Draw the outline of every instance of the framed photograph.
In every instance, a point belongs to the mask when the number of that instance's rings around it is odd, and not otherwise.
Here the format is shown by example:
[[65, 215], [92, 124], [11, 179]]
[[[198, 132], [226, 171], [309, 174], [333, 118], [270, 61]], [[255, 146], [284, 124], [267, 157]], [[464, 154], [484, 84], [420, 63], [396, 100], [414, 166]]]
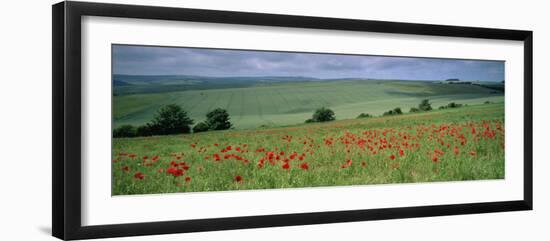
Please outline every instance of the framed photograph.
[[53, 4], [53, 235], [61, 239], [80, 239], [360, 221], [525, 210], [532, 210], [532, 31], [527, 31], [238, 12], [78, 2]]

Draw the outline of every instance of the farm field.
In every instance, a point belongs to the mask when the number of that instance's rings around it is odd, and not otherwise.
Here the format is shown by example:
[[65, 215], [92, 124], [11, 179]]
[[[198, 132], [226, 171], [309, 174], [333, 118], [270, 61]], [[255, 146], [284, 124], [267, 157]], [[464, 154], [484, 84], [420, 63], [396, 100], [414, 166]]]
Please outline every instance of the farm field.
[[[262, 124], [292, 126], [245, 130], [238, 129], [190, 134], [113, 139], [112, 160], [112, 194], [117, 195], [282, 188], [448, 181], [504, 179], [504, 110], [503, 95], [493, 94], [483, 87], [466, 85], [440, 85], [423, 82], [390, 81], [382, 83], [375, 81], [351, 81], [344, 83], [322, 83], [310, 88], [299, 88], [300, 82], [268, 86], [213, 90], [202, 90], [156, 94], [115, 96], [115, 123], [134, 123], [148, 120], [158, 105], [175, 102], [185, 107], [196, 121], [202, 114], [197, 110], [207, 110], [220, 105], [228, 110], [236, 126], [243, 129], [257, 127]], [[376, 114], [398, 106], [405, 111], [418, 104], [419, 100], [429, 95], [434, 109], [451, 101], [469, 105], [465, 107], [394, 116], [354, 119], [361, 112]], [[330, 122], [307, 124], [296, 124], [311, 116], [312, 110], [324, 104], [331, 107], [339, 120]], [[487, 99], [497, 103], [483, 104]], [[277, 102], [271, 98], [285, 100]]]
[[[324, 106], [329, 107], [336, 112], [336, 118], [340, 120], [356, 118], [359, 113], [379, 115], [388, 110], [399, 107], [406, 112], [412, 107], [416, 107], [421, 99], [429, 98], [434, 108], [453, 102], [470, 105], [481, 104], [486, 101], [497, 102], [502, 102], [504, 96], [502, 92], [474, 85], [454, 85], [425, 81], [373, 80], [323, 80], [323, 81], [253, 82], [257, 83], [244, 87], [241, 83], [233, 88], [229, 87], [208, 89], [196, 89], [157, 93], [130, 94], [117, 96], [113, 96], [113, 122], [115, 128], [124, 124], [139, 125], [143, 124], [150, 120], [161, 106], [168, 104], [176, 104], [182, 106], [196, 123], [204, 120], [206, 112], [219, 107], [227, 110], [231, 117], [231, 121], [236, 129], [252, 129], [260, 127], [273, 127], [299, 124], [311, 117], [312, 112], [316, 109]], [[146, 88], [139, 82], [140, 89]], [[169, 89], [169, 85], [159, 85]]]

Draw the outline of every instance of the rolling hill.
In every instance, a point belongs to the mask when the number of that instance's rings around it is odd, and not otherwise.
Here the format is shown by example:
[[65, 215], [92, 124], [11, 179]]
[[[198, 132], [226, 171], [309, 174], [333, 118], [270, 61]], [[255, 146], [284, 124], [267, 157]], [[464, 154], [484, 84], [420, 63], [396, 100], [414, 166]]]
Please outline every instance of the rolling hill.
[[346, 80], [323, 80], [300, 77], [284, 77], [216, 78], [189, 76], [185, 78], [181, 76], [146, 78], [137, 78], [130, 76], [115, 76], [114, 80], [113, 119], [115, 127], [125, 124], [141, 125], [149, 121], [160, 106], [173, 103], [181, 105], [197, 123], [203, 120], [206, 113], [210, 110], [220, 107], [228, 110], [232, 122], [237, 129], [248, 129], [266, 126], [271, 127], [298, 124], [311, 117], [312, 112], [319, 107], [328, 107], [335, 111], [337, 119], [351, 119], [362, 113], [379, 114], [399, 106], [406, 112], [412, 107], [417, 106], [421, 99], [429, 98], [434, 108], [453, 102], [470, 105], [481, 104], [486, 101], [504, 102], [503, 92], [482, 85], [464, 84], [443, 84], [431, 81], [373, 80], [350, 79]]

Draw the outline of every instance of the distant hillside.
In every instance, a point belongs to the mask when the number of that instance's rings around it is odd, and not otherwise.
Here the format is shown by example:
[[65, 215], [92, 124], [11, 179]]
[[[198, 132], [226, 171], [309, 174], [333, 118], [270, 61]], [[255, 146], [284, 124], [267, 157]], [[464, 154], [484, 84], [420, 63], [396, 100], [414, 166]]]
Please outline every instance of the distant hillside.
[[274, 83], [287, 82], [318, 81], [319, 79], [307, 77], [295, 76], [273, 76], [251, 77], [212, 77], [185, 75], [123, 75], [115, 74], [113, 77], [114, 95], [122, 95], [148, 93], [156, 93], [177, 91], [215, 89], [248, 87], [256, 85], [262, 85]]
[[[322, 79], [310, 77], [298, 76], [266, 76], [252, 77], [248, 76], [242, 77], [216, 77], [185, 75], [129, 75], [113, 74], [113, 93], [117, 96], [135, 94], [153, 93], [172, 92], [194, 90], [221, 89], [232, 88], [239, 88], [277, 84], [291, 82], [336, 81], [348, 81], [363, 80], [374, 81], [378, 79], [345, 78], [331, 79]], [[472, 84], [499, 91], [504, 91], [504, 84], [499, 82], [469, 81], [461, 81], [457, 79], [450, 79], [453, 81], [441, 81], [438, 83], [455, 84]], [[424, 81], [427, 82], [439, 82], [437, 81]]]
[[[197, 123], [204, 120], [206, 112], [218, 107], [227, 109], [236, 128], [240, 129], [255, 128], [262, 126], [281, 126], [302, 123], [309, 118], [315, 109], [322, 107], [328, 107], [335, 111], [337, 120], [356, 118], [360, 113], [367, 113], [377, 115], [399, 106], [404, 112], [408, 112], [411, 107], [416, 107], [422, 99], [427, 98], [432, 102], [434, 109], [452, 102], [469, 105], [482, 104], [487, 101], [496, 102], [503, 102], [503, 92], [477, 85], [467, 84], [444, 84], [432, 81], [370, 80], [324, 80], [284, 81], [280, 80], [268, 81], [264, 79], [232, 81], [226, 83], [219, 79], [214, 81], [203, 80], [204, 82], [197, 83], [198, 79], [179, 80], [187, 84], [188, 88], [183, 91], [176, 91], [175, 85], [169, 84], [164, 85], [158, 84], [154, 85], [140, 84], [147, 88], [148, 94], [139, 94], [115, 96], [113, 117], [115, 126], [123, 124], [142, 124], [150, 120], [161, 106], [174, 103], [183, 107]], [[171, 92], [157, 93], [151, 93], [152, 88], [166, 88]], [[140, 86], [139, 81], [123, 80], [135, 86]], [[171, 82], [166, 78], [154, 81], [163, 82]], [[123, 88], [128, 86], [119, 86]]]

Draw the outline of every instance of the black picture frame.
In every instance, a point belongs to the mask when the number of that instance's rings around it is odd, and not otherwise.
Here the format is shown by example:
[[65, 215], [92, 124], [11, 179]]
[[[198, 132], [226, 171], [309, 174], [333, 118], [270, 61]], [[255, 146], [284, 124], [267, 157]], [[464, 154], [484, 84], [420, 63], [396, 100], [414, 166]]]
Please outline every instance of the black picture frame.
[[[53, 120], [53, 157], [52, 232], [55, 237], [62, 239], [80, 239], [161, 234], [252, 228], [361, 221], [451, 215], [527, 210], [532, 210], [533, 199], [532, 184], [532, 77], [533, 55], [532, 31], [451, 26], [315, 17], [239, 12], [111, 4], [83, 2], [61, 2], [52, 6], [53, 26], [52, 40]], [[459, 37], [522, 41], [524, 45], [524, 174], [523, 199], [497, 202], [469, 203], [458, 204], [359, 210], [271, 215], [156, 222], [141, 222], [136, 219], [136, 223], [92, 226], [82, 226], [81, 221], [81, 91], [81, 20], [82, 16], [94, 16], [220, 23], [336, 30], [363, 31], [369, 32]]]

